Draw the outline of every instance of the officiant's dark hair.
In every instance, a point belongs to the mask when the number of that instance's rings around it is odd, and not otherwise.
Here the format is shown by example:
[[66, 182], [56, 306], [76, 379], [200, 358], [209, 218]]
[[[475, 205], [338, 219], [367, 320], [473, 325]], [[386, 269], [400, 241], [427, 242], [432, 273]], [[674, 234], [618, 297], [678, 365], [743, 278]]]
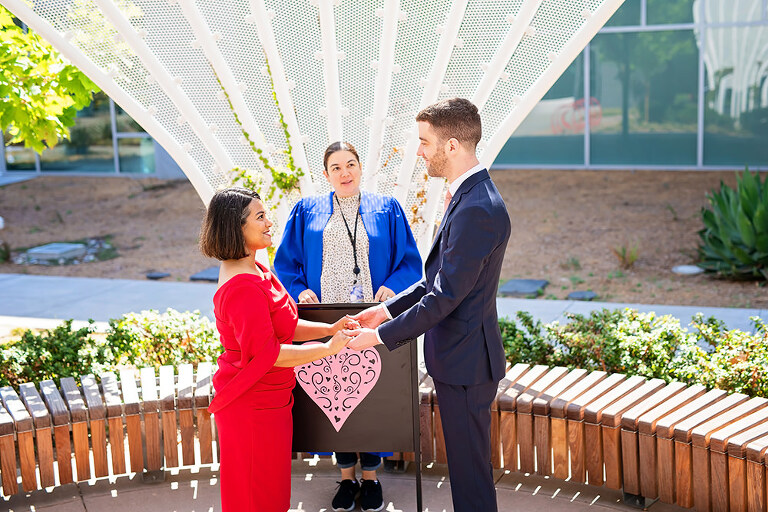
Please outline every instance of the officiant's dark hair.
[[241, 259], [248, 255], [245, 246], [245, 240], [242, 227], [245, 223], [250, 212], [249, 205], [253, 199], [261, 200], [259, 194], [254, 191], [240, 187], [231, 187], [216, 192], [209, 203], [206, 214], [201, 227], [199, 247], [203, 255], [220, 260]]
[[325, 149], [323, 160], [324, 170], [327, 170], [327, 162], [331, 155], [337, 152], [342, 151], [347, 151], [353, 154], [358, 163], [360, 163], [360, 159], [357, 151], [351, 143], [342, 141], [338, 141], [331, 144]]
[[471, 101], [461, 98], [453, 98], [440, 101], [425, 108], [417, 114], [416, 121], [429, 123], [435, 131], [442, 142], [454, 137], [463, 145], [473, 150], [479, 142], [482, 136], [482, 130], [481, 119], [477, 108]]

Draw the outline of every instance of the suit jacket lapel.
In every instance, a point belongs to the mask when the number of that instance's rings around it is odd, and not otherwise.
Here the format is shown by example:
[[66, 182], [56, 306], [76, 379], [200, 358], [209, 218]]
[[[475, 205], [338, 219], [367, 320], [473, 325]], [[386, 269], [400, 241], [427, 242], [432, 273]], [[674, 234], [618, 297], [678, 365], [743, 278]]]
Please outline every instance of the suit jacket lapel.
[[428, 260], [431, 256], [441, 236], [444, 227], [455, 208], [460, 201], [462, 196], [479, 182], [491, 178], [485, 169], [471, 176], [460, 185], [455, 195], [452, 199], [441, 221], [427, 257]]

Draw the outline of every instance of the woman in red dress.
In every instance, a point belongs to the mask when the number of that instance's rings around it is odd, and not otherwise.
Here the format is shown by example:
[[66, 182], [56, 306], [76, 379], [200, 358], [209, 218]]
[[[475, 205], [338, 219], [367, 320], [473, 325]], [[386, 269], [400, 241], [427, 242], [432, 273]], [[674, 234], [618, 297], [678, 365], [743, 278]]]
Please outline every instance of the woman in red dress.
[[[295, 384], [293, 367], [337, 353], [351, 338], [341, 331], [350, 320], [343, 318], [333, 325], [299, 320], [296, 305], [277, 278], [269, 270], [255, 260], [255, 251], [271, 246], [270, 226], [263, 203], [255, 192], [240, 188], [231, 188], [217, 192], [210, 202], [201, 231], [200, 246], [202, 254], [221, 260], [218, 289], [214, 296], [214, 314], [224, 352], [218, 359], [218, 369], [213, 378], [216, 395], [208, 408], [214, 415], [219, 434], [222, 511], [285, 512], [290, 508], [290, 484], [293, 388]], [[294, 346], [291, 342], [331, 337], [326, 343]]]

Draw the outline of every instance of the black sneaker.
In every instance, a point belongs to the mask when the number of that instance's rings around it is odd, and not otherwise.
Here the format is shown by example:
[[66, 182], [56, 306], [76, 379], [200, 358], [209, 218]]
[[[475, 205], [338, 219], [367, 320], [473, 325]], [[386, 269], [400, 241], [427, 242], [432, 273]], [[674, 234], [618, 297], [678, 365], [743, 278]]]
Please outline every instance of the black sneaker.
[[332, 508], [334, 512], [351, 512], [355, 507], [355, 500], [360, 490], [360, 484], [355, 480], [346, 479], [339, 482], [339, 487], [332, 501]]
[[377, 481], [373, 480], [362, 480], [360, 505], [363, 512], [376, 512], [380, 511], [384, 508], [382, 488], [381, 484]]

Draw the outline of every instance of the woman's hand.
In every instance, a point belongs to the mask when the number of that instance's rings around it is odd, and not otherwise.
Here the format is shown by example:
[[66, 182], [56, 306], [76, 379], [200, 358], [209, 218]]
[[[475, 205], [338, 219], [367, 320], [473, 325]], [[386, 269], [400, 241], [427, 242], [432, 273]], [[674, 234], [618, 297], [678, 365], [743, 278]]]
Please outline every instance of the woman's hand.
[[376, 293], [374, 299], [377, 302], [383, 302], [395, 296], [395, 293], [390, 289], [384, 286], [381, 286]]
[[307, 289], [298, 294], [299, 303], [319, 303], [319, 300], [316, 294], [311, 289]]
[[330, 340], [324, 343], [329, 351], [328, 355], [332, 355], [337, 353], [346, 346], [352, 337], [347, 334], [342, 330], [340, 330], [334, 334]]

